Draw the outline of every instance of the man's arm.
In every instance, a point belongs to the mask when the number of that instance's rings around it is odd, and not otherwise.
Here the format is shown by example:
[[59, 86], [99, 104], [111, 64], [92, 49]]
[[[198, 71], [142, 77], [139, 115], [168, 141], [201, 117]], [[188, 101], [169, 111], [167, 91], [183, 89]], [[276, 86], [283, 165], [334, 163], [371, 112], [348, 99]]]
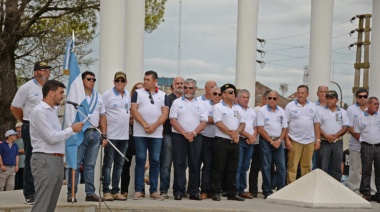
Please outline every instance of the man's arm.
[[14, 117], [18, 120], [22, 122], [23, 120], [23, 112], [22, 108], [19, 108], [11, 106], [10, 109]]
[[155, 132], [158, 126], [162, 125], [167, 119], [169, 114], [169, 108], [167, 106], [163, 106], [161, 109], [161, 114], [157, 120], [156, 122], [149, 126], [149, 129], [147, 133], [150, 133], [148, 134]]
[[[107, 133], [107, 123], [106, 116], [105, 114], [101, 114], [99, 120], [100, 131], [101, 131], [103, 135], [106, 135]], [[102, 145], [103, 147], [107, 145], [107, 143], [108, 143], [106, 138], [105, 137], [102, 141]]]
[[143, 119], [141, 115], [138, 111], [138, 105], [137, 103], [133, 103], [132, 102], [130, 111], [134, 119], [141, 124], [144, 128], [145, 129], [149, 128], [149, 124]]
[[16, 161], [15, 172], [19, 171], [18, 170], [19, 162], [19, 155], [16, 156]]
[[3, 163], [2, 157], [0, 154], [0, 170], [4, 172], [5, 170], [6, 172], [6, 168]]

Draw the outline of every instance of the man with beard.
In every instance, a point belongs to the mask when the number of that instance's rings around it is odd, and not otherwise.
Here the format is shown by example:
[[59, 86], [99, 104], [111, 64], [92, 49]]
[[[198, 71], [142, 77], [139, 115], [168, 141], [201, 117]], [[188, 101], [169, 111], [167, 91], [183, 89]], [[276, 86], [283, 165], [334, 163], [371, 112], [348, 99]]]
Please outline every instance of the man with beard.
[[169, 115], [170, 121], [173, 127], [173, 149], [176, 151], [173, 151], [174, 177], [173, 192], [175, 200], [181, 200], [186, 188], [186, 169], [188, 166], [189, 170], [188, 193], [190, 196], [190, 200], [202, 200], [199, 191], [200, 167], [200, 157], [202, 142], [201, 136], [196, 136], [205, 128], [207, 121], [207, 112], [202, 102], [195, 99], [196, 83], [194, 79], [186, 79], [184, 86], [184, 95], [180, 98], [174, 101]]
[[23, 192], [25, 199], [26, 204], [33, 204], [35, 191], [33, 178], [30, 165], [30, 161], [32, 154], [33, 149], [31, 145], [30, 134], [30, 127], [29, 123], [30, 119], [30, 114], [34, 107], [40, 103], [42, 99], [42, 87], [49, 78], [50, 76], [50, 70], [52, 67], [48, 65], [48, 63], [43, 61], [35, 62], [34, 69], [34, 78], [30, 80], [21, 86], [18, 90], [14, 98], [10, 108], [14, 117], [23, 123], [21, 132], [24, 144], [25, 158], [24, 177], [23, 188]]
[[32, 111], [30, 115], [30, 130], [31, 142], [33, 149], [33, 154], [31, 160], [31, 165], [35, 188], [35, 201], [32, 210], [37, 212], [46, 211], [54, 211], [57, 203], [62, 186], [64, 163], [63, 159], [65, 151], [65, 140], [72, 136], [74, 132], [80, 132], [84, 124], [81, 122], [74, 123], [72, 126], [62, 130], [62, 128], [54, 107], [60, 105], [62, 99], [65, 97], [64, 92], [65, 85], [59, 81], [53, 80], [49, 80], [44, 85], [42, 89], [43, 99]]
[[[172, 127], [169, 117], [164, 124], [163, 137], [163, 141], [161, 149], [160, 172], [160, 194], [163, 198], [168, 199], [169, 197], [167, 193], [170, 186], [170, 176], [172, 164], [172, 154], [173, 149], [172, 136]], [[175, 77], [172, 83], [173, 91], [168, 97], [169, 103], [169, 111], [171, 107], [173, 102], [173, 101], [182, 96], [184, 91], [183, 89], [184, 81], [183, 77]]]

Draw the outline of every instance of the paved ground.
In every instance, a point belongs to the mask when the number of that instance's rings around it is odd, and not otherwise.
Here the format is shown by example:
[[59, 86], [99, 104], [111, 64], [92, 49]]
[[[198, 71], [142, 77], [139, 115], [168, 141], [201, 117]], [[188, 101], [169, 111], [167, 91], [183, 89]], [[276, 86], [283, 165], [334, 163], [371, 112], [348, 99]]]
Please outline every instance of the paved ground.
[[[172, 199], [161, 201], [150, 200], [149, 197], [141, 200], [136, 200], [128, 199], [128, 201], [120, 201], [106, 202], [111, 211], [124, 211], [135, 211], [133, 212], [142, 211], [187, 211], [239, 211], [244, 212], [248, 211], [289, 212], [310, 212], [314, 211], [323, 212], [380, 212], [380, 203], [372, 202], [372, 209], [319, 209], [295, 207], [284, 205], [280, 205], [268, 203], [262, 198], [247, 200], [243, 202], [229, 201], [224, 198], [219, 202], [213, 201], [210, 199], [199, 201], [190, 200], [186, 198], [180, 201], [176, 201]], [[80, 184], [78, 198], [78, 203], [73, 204], [66, 202], [66, 186], [62, 187], [61, 193], [56, 211], [64, 212], [85, 211], [96, 211], [99, 203], [84, 202], [84, 186]], [[0, 212], [10, 211], [19, 212], [30, 211], [31, 207], [25, 204], [21, 190], [17, 191], [12, 191], [0, 192]], [[100, 211], [110, 211], [103, 203]]]

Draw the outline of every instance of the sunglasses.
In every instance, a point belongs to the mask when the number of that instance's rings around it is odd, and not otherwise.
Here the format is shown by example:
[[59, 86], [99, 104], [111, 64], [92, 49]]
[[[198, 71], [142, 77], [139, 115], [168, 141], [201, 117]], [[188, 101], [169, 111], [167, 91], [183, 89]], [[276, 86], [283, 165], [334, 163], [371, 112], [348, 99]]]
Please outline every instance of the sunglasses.
[[273, 99], [275, 102], [277, 99], [277, 97], [269, 97], [266, 99], [271, 100]]
[[152, 104], [154, 104], [154, 101], [151, 93], [149, 91], [149, 97], [151, 105]]
[[359, 99], [363, 99], [364, 97], [364, 99], [368, 98], [368, 95], [358, 95], [357, 98]]
[[229, 94], [234, 94], [235, 92], [236, 91], [231, 90], [229, 91], [223, 92], [226, 93], [227, 92]]
[[220, 93], [214, 92], [213, 94], [214, 96], [219, 95], [217, 96], [222, 96], [222, 93]]
[[124, 83], [127, 81], [123, 79], [117, 79], [113, 81], [117, 82], [115, 83], [120, 83], [118, 82]]
[[91, 81], [96, 82], [96, 78], [86, 78], [87, 81]]
[[195, 88], [193, 87], [184, 86], [185, 91], [187, 89], [191, 90]]

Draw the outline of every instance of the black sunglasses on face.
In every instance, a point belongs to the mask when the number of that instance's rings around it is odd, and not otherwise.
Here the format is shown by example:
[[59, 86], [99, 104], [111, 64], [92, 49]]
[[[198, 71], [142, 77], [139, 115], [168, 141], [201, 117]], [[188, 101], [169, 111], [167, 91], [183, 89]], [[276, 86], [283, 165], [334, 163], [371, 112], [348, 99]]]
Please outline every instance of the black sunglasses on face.
[[359, 99], [363, 99], [364, 97], [364, 99], [368, 98], [368, 95], [358, 95], [357, 98]]
[[149, 97], [151, 105], [152, 104], [154, 104], [154, 101], [151, 93], [149, 91]]
[[184, 86], [185, 91], [187, 89], [191, 90], [195, 88], [193, 87]]
[[120, 83], [118, 82], [124, 83], [127, 81], [123, 79], [117, 79], [113, 81], [117, 82], [115, 83]]
[[272, 98], [275, 102], [277, 99], [276, 97], [268, 97], [268, 100], [272, 100]]
[[86, 78], [87, 81], [91, 81], [96, 82], [96, 78]]
[[214, 92], [213, 94], [214, 96], [219, 95], [217, 96], [222, 96], [222, 93], [220, 93]]
[[232, 90], [229, 91], [225, 91], [224, 93], [233, 94], [236, 92]]

